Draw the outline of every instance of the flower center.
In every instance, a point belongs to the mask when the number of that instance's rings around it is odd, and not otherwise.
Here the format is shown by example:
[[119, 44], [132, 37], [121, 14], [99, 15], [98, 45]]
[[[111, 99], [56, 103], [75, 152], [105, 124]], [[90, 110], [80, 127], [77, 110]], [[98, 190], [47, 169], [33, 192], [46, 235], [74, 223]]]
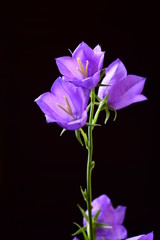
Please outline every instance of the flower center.
[[78, 56], [77, 60], [79, 67], [77, 67], [77, 70], [86, 78], [88, 75], [88, 68], [89, 62], [90, 61], [86, 60], [86, 65], [84, 69], [84, 67], [79, 57]]
[[62, 106], [58, 103], [57, 104], [58, 108], [59, 107], [69, 115], [72, 116], [72, 117], [75, 121], [75, 118], [72, 111], [71, 107], [68, 100], [66, 96], [64, 96], [64, 98], [66, 102], [66, 108]]

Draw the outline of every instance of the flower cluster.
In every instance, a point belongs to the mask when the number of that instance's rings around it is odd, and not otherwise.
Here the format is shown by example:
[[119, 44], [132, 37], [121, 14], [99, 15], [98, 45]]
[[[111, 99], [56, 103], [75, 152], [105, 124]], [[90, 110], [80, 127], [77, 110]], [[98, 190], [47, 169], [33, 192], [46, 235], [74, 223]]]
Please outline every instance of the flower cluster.
[[[104, 53], [98, 44], [93, 50], [86, 43], [82, 42], [75, 50], [72, 54], [72, 56], [66, 56], [57, 58], [56, 63], [62, 76], [57, 78], [52, 85], [50, 92], [47, 92], [38, 97], [35, 101], [44, 113], [47, 122], [55, 122], [62, 127], [68, 130], [76, 130], [84, 126], [87, 120], [87, 107], [91, 90], [99, 85], [98, 92], [98, 98], [103, 101], [108, 96], [107, 108], [118, 110], [125, 107], [133, 103], [146, 100], [146, 97], [141, 93], [143, 89], [145, 81], [144, 77], [133, 75], [127, 75], [127, 71], [123, 63], [118, 59], [113, 62], [105, 69], [103, 69]], [[99, 82], [101, 76], [102, 70], [105, 70], [105, 75], [100, 85]]]
[[[83, 216], [83, 227], [81, 227], [77, 224], [79, 230], [72, 235], [75, 236], [81, 232], [86, 240], [117, 240], [121, 239], [132, 240], [153, 240], [153, 232], [135, 237], [131, 238], [127, 238], [127, 231], [123, 224], [126, 210], [126, 206], [119, 206], [114, 209], [112, 205], [111, 201], [107, 195], [103, 195], [92, 201], [91, 182], [91, 175], [94, 164], [92, 160], [93, 149], [92, 132], [97, 123], [99, 114], [102, 110], [106, 110], [106, 115], [105, 124], [110, 117], [110, 111], [116, 111], [137, 102], [143, 101], [147, 99], [142, 93], [146, 79], [144, 77], [128, 74], [126, 68], [120, 59], [117, 59], [111, 63], [108, 67], [103, 68], [104, 56], [105, 52], [102, 51], [100, 46], [98, 45], [92, 50], [86, 43], [82, 42], [74, 51], [71, 56], [67, 56], [56, 58], [56, 64], [62, 76], [58, 77], [54, 82], [50, 91], [39, 96], [35, 101], [38, 105], [45, 115], [47, 122], [55, 122], [65, 130], [74, 130], [78, 141], [83, 145], [81, 138], [82, 135], [87, 151], [88, 149], [87, 178], [87, 188], [84, 190], [81, 189], [83, 196], [87, 204], [87, 210], [86, 212], [79, 206]], [[88, 137], [82, 128], [84, 125], [88, 125]], [[97, 111], [94, 114], [94, 107], [97, 107]], [[89, 122], [87, 122], [88, 116], [89, 111]], [[94, 89], [98, 88], [96, 93]], [[77, 240], [76, 236], [73, 240]]]

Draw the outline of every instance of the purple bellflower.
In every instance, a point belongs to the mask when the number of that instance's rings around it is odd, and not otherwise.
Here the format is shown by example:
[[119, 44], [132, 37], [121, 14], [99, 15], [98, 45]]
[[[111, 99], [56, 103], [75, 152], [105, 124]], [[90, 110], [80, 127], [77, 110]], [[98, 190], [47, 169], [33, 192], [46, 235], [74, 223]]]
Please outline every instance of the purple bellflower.
[[[102, 195], [92, 201], [92, 215], [94, 216], [100, 208], [100, 212], [99, 215], [97, 219], [97, 222], [106, 224], [110, 226], [112, 226], [112, 228], [97, 228], [96, 232], [97, 238], [95, 239], [99, 240], [102, 240], [102, 236], [104, 240], [114, 240], [125, 239], [127, 236], [127, 231], [125, 227], [122, 224], [124, 220], [126, 209], [126, 207], [124, 206], [119, 206], [114, 209], [112, 205], [111, 201], [107, 195]], [[83, 225], [85, 226], [87, 224], [85, 218], [83, 220]], [[86, 212], [88, 215], [87, 211]]]
[[118, 59], [117, 59], [108, 66], [105, 72], [105, 76], [101, 83], [110, 86], [100, 86], [98, 92], [98, 97], [103, 100], [106, 96], [108, 93], [109, 98], [108, 99], [108, 105], [116, 110], [118, 110], [127, 106], [133, 103], [143, 101], [147, 99], [143, 94], [141, 94], [142, 91], [144, 87], [145, 82], [146, 78], [134, 75], [127, 75], [127, 71], [123, 63]]
[[76, 130], [82, 127], [83, 127], [86, 122], [87, 118], [87, 114], [86, 107], [88, 99], [84, 93], [83, 89], [81, 87], [77, 87], [71, 83], [67, 81], [65, 81], [60, 77], [58, 77], [53, 84], [51, 88], [51, 92], [47, 92], [39, 96], [35, 101], [43, 112], [44, 112], [46, 119], [47, 122], [55, 122], [62, 127], [68, 130]]
[[100, 78], [100, 72], [102, 68], [103, 64], [104, 56], [104, 52], [101, 51], [101, 47], [98, 45], [93, 49], [90, 48], [86, 43], [82, 42], [83, 43], [79, 44], [72, 54], [72, 56], [67, 56], [56, 58], [56, 63], [58, 67], [59, 70], [64, 77], [64, 79], [72, 82], [77, 86], [81, 86], [89, 89], [94, 88], [97, 84]]
[[141, 235], [129, 238], [125, 239], [128, 240], [153, 240], [153, 232], [152, 232], [150, 233], [149, 233], [145, 235]]

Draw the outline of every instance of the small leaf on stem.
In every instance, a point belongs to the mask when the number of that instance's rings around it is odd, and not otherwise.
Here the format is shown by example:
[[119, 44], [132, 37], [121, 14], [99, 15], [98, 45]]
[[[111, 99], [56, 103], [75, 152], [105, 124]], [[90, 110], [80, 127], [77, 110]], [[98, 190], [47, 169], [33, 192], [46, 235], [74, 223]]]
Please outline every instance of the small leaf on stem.
[[83, 216], [86, 220], [88, 223], [88, 217], [84, 210], [84, 209], [81, 208], [79, 204], [77, 205], [81, 212]]
[[80, 185], [80, 189], [83, 197], [86, 202], [88, 201], [87, 196], [87, 190], [85, 189], [84, 191]]
[[72, 236], [75, 236], [81, 233], [83, 234], [84, 240], [89, 240], [85, 231], [86, 231], [87, 227], [87, 226], [82, 227], [78, 224], [74, 222], [74, 224], [80, 229], [78, 230], [74, 233], [73, 232]]

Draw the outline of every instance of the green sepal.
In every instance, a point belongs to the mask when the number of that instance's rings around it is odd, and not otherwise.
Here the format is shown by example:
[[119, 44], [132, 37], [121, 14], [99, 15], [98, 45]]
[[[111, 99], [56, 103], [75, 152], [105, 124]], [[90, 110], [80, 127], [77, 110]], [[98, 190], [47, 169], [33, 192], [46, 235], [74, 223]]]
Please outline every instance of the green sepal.
[[103, 101], [105, 103], [109, 102], [108, 101], [109, 95], [107, 94]]
[[75, 130], [75, 134], [77, 139], [80, 143], [83, 147], [82, 139], [81, 141], [81, 135], [80, 137], [81, 134], [79, 129], [77, 130]]
[[97, 222], [94, 223], [96, 228], [111, 228], [113, 227], [106, 224]]
[[65, 131], [67, 131], [67, 129], [63, 128], [62, 132], [61, 130], [60, 136], [62, 136]]
[[101, 124], [95, 124], [86, 122], [85, 125], [88, 126], [93, 126], [93, 127], [97, 126], [101, 126]]
[[73, 232], [72, 236], [75, 236], [81, 233], [83, 234], [84, 240], [89, 240], [85, 231], [87, 230], [87, 226], [82, 227], [78, 224], [74, 222], [74, 224], [80, 229], [78, 230], [74, 233]]
[[84, 190], [83, 191], [82, 186], [80, 186], [80, 189], [83, 197], [86, 202], [88, 202], [87, 195], [87, 190], [86, 189]]
[[81, 212], [83, 216], [86, 220], [88, 223], [88, 217], [84, 210], [84, 209], [81, 208], [79, 204], [77, 204], [77, 205]]
[[96, 222], [100, 212], [100, 207], [99, 209], [96, 213], [93, 218], [93, 222]]
[[106, 117], [104, 123], [105, 124], [106, 124], [110, 116], [110, 110], [109, 112], [108, 108], [105, 108], [106, 113]]
[[88, 139], [87, 135], [83, 130], [81, 127], [79, 130], [81, 134], [83, 137], [86, 148], [88, 149]]
[[114, 110], [115, 115], [113, 121], [115, 121], [117, 117], [117, 112], [118, 111]]

